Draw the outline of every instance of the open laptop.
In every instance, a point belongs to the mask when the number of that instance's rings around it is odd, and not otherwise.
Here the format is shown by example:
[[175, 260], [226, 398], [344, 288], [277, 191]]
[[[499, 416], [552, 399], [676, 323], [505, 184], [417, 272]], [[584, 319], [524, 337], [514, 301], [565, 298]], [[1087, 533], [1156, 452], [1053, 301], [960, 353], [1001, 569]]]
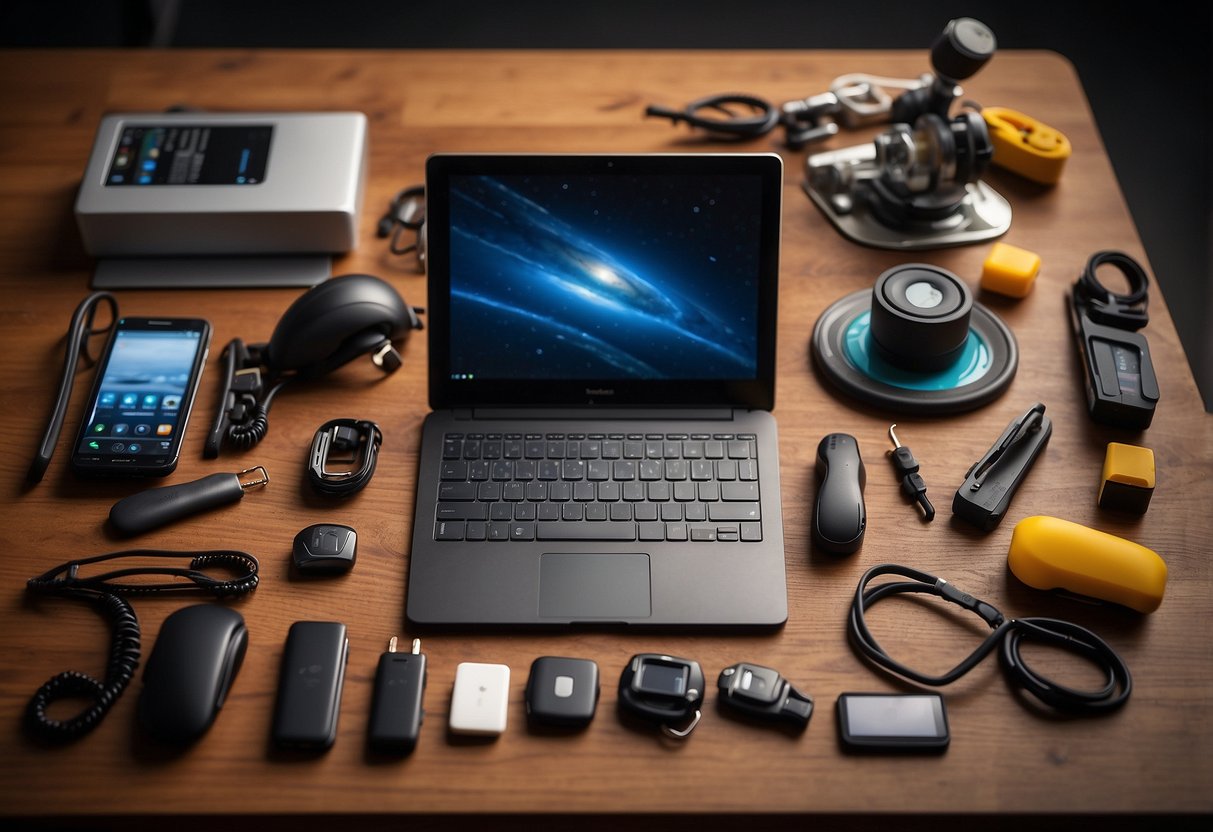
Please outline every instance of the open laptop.
[[430, 413], [423, 427], [406, 611], [414, 624], [479, 625], [483, 624], [780, 625], [787, 619], [787, 604], [774, 400], [777, 283], [783, 164], [776, 154], [518, 155], [436, 155], [426, 161]]

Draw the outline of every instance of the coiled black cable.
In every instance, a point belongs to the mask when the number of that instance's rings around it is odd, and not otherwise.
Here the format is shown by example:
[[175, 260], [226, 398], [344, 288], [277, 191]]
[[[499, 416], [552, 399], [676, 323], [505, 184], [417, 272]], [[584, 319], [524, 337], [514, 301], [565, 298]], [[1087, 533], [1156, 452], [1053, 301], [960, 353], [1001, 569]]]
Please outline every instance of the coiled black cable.
[[[1148, 293], [1149, 279], [1143, 267], [1128, 254], [1117, 251], [1106, 250], [1097, 252], [1090, 257], [1077, 282], [1076, 291], [1086, 302], [1089, 317], [1097, 323], [1133, 331], [1143, 328], [1148, 322]], [[1126, 294], [1112, 292], [1099, 281], [1095, 270], [1104, 265], [1115, 267], [1123, 274], [1129, 285], [1130, 291]]]
[[[325, 423], [316, 430], [310, 450], [307, 469], [309, 481], [314, 489], [320, 494], [331, 497], [347, 497], [365, 488], [374, 475], [378, 452], [383, 440], [382, 431], [376, 423], [366, 420], [339, 418]], [[355, 467], [348, 471], [334, 472], [327, 468], [333, 451], [349, 454]]]
[[[848, 617], [848, 633], [855, 648], [871, 662], [895, 674], [919, 684], [936, 687], [945, 686], [965, 675], [1001, 643], [1000, 659], [1009, 680], [1052, 708], [1073, 713], [1106, 713], [1123, 705], [1132, 693], [1131, 675], [1123, 660], [1109, 645], [1092, 632], [1073, 623], [1046, 618], [1007, 619], [993, 606], [957, 589], [946, 581], [924, 572], [895, 564], [882, 564], [867, 570], [858, 584]], [[972, 653], [948, 672], [938, 676], [923, 674], [896, 661], [880, 646], [867, 626], [865, 615], [866, 609], [883, 598], [902, 593], [920, 593], [940, 597], [980, 616], [994, 630]], [[1080, 655], [1105, 671], [1105, 683], [1101, 688], [1089, 691], [1070, 688], [1034, 671], [1023, 659], [1020, 646], [1024, 640], [1044, 642]], [[883, 583], [869, 588], [870, 581], [882, 575], [898, 575], [912, 580]]]
[[[105, 676], [101, 681], [79, 671], [66, 671], [51, 678], [34, 693], [25, 711], [25, 726], [38, 737], [49, 742], [63, 743], [77, 739], [96, 727], [125, 690], [138, 666], [141, 653], [141, 631], [135, 612], [123, 595], [148, 595], [167, 592], [200, 591], [223, 597], [241, 596], [252, 592], [258, 584], [258, 561], [245, 552], [226, 550], [186, 553], [151, 550], [130, 550], [67, 562], [27, 581], [28, 590], [35, 593], [89, 601], [110, 624], [113, 631]], [[153, 558], [190, 557], [190, 568], [160, 567], [131, 567], [85, 578], [79, 576], [80, 567], [94, 563], [128, 557]], [[55, 720], [46, 711], [52, 703], [65, 698], [84, 698], [92, 701], [84, 710], [68, 720]], [[115, 581], [140, 575], [157, 575], [180, 579], [166, 583], [120, 583]], [[233, 569], [239, 573], [235, 578], [221, 579], [205, 574], [202, 570], [214, 567]]]

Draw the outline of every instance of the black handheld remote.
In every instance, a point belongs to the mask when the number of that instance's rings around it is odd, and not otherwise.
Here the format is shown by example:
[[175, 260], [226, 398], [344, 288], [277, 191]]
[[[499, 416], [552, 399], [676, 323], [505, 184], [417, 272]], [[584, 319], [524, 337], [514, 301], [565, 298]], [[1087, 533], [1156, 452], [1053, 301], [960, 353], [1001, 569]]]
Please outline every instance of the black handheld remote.
[[866, 511], [863, 496], [866, 475], [856, 439], [848, 434], [832, 433], [822, 438], [817, 451], [817, 470], [819, 481], [812, 521], [813, 537], [817, 546], [825, 551], [838, 554], [854, 553], [861, 546], [866, 528]]
[[319, 750], [328, 749], [335, 741], [345, 667], [348, 656], [348, 642], [345, 625], [337, 622], [299, 621], [291, 625], [283, 657], [273, 727], [273, 739], [280, 747]]
[[420, 639], [413, 639], [411, 653], [401, 653], [396, 651], [397, 637], [391, 637], [388, 650], [381, 655], [375, 680], [368, 736], [370, 746], [376, 751], [402, 755], [410, 754], [416, 746], [424, 713], [422, 705], [426, 683], [427, 657], [420, 652]]

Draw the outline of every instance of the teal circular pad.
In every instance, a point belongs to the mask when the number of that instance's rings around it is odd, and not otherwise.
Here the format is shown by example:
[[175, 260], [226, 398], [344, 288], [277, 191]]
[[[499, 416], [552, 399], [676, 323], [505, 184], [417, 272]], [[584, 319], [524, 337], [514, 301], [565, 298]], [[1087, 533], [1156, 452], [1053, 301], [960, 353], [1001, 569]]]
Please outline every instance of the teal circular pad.
[[952, 366], [939, 372], [913, 372], [895, 366], [875, 355], [871, 345], [870, 323], [871, 289], [863, 289], [845, 296], [826, 309], [815, 324], [809, 349], [817, 367], [831, 384], [860, 401], [902, 414], [942, 414], [968, 411], [984, 405], [1003, 393], [1014, 377], [1018, 362], [1018, 349], [1013, 333], [999, 317], [981, 304], [975, 303], [970, 321], [970, 333], [960, 356]]

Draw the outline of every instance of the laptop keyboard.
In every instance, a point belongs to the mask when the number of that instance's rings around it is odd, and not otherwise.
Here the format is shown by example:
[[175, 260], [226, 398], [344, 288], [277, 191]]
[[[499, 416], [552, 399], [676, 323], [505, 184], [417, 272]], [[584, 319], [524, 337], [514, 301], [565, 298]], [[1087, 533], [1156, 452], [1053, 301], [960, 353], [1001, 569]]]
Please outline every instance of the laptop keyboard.
[[756, 438], [753, 434], [614, 433], [606, 434], [554, 433], [468, 433], [445, 433], [435, 516], [434, 539], [452, 541], [697, 541], [761, 542], [762, 538]]

